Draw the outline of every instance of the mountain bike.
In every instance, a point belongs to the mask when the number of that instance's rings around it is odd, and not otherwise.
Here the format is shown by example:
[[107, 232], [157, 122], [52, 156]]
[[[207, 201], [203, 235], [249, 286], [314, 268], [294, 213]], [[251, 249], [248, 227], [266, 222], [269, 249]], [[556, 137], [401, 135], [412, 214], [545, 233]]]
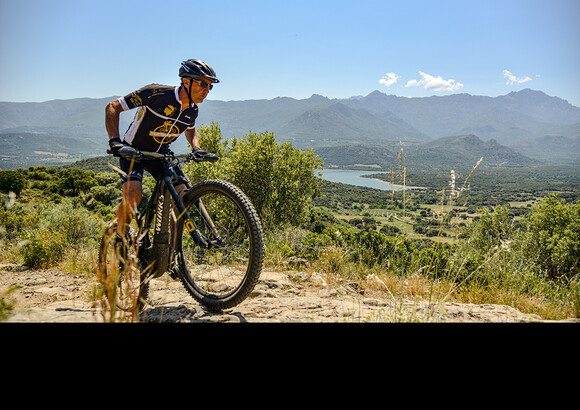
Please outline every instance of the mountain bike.
[[[249, 198], [234, 184], [221, 180], [206, 180], [192, 185], [178, 165], [183, 162], [218, 161], [216, 154], [196, 155], [192, 154], [176, 155], [169, 151], [158, 153], [142, 151], [127, 146], [119, 149], [119, 155], [134, 161], [161, 161], [163, 165], [163, 177], [158, 179], [150, 199], [142, 212], [136, 212], [136, 229], [131, 228], [127, 238], [118, 247], [117, 222], [113, 221], [105, 230], [101, 240], [99, 254], [99, 272], [106, 279], [113, 280], [113, 286], [105, 286], [105, 293], [110, 302], [128, 310], [130, 305], [127, 300], [137, 300], [133, 308], [142, 311], [148, 296], [150, 280], [167, 273], [174, 279], [179, 279], [189, 294], [210, 311], [218, 311], [236, 306], [248, 296], [255, 286], [261, 273], [264, 255], [263, 233], [259, 217]], [[138, 272], [138, 285], [130, 284], [128, 278], [131, 269]], [[174, 186], [183, 184], [187, 187], [178, 194]]]

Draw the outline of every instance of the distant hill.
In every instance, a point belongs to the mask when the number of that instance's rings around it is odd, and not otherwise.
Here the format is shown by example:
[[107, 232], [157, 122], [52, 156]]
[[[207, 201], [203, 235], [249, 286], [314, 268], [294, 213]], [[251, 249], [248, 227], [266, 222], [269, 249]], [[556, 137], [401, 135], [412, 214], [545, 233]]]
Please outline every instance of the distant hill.
[[482, 167], [524, 167], [541, 165], [541, 161], [530, 158], [508, 147], [498, 144], [496, 140], [483, 141], [476, 135], [461, 135], [457, 136], [446, 137], [418, 146], [411, 147], [407, 150], [405, 159], [413, 168], [450, 169], [471, 169], [483, 156]]
[[555, 136], [549, 135], [547, 136], [539, 137], [516, 142], [509, 145], [509, 147], [527, 156], [539, 159], [552, 164], [580, 164], [580, 136], [573, 138], [561, 136]]
[[104, 106], [115, 97], [99, 99], [81, 98], [66, 100], [55, 100], [39, 103], [22, 103], [0, 102], [0, 132], [22, 131], [53, 132], [63, 135], [72, 135], [83, 137], [101, 135], [105, 132], [104, 121]]
[[333, 168], [370, 170], [387, 170], [391, 167], [396, 167], [397, 161], [397, 156], [392, 150], [382, 147], [372, 147], [360, 145], [345, 145], [341, 146], [316, 148], [312, 151], [324, 161], [324, 169]]
[[322, 145], [351, 144], [374, 144], [389, 139], [394, 139], [398, 137], [405, 140], [422, 141], [430, 140], [430, 137], [417, 131], [411, 126], [393, 115], [389, 117], [385, 116], [378, 117], [367, 110], [352, 108], [340, 102], [337, 102], [323, 108], [316, 108], [305, 111], [299, 116], [291, 120], [282, 126], [277, 134], [288, 140], [301, 146], [310, 145], [318, 146]]
[[[558, 136], [573, 142], [580, 136], [580, 109], [557, 97], [548, 96], [544, 92], [527, 89], [497, 97], [489, 97], [458, 94], [420, 98], [399, 97], [375, 91], [366, 96], [346, 99], [331, 99], [315, 94], [309, 98], [300, 100], [284, 97], [267, 100], [225, 101], [206, 100], [200, 106], [199, 124], [219, 123], [225, 138], [240, 137], [249, 132], [271, 131], [282, 142], [289, 141], [300, 149], [312, 148], [339, 147], [345, 145], [391, 148], [401, 140], [414, 148], [449, 136], [476, 135], [481, 142], [494, 140], [495, 144], [511, 148], [534, 159], [549, 160], [556, 163], [578, 163], [578, 156], [560, 148], [547, 136]], [[107, 137], [104, 124], [104, 107], [113, 97], [98, 99], [83, 98], [70, 100], [56, 100], [39, 103], [18, 103], [0, 102], [0, 144], [8, 149], [0, 151], [0, 167], [12, 166], [20, 160], [24, 165], [38, 161], [67, 163], [74, 159], [103, 155], [107, 147]], [[121, 132], [127, 129], [135, 112], [129, 111], [121, 115]], [[456, 160], [448, 150], [430, 158], [424, 157], [427, 162], [441, 159]], [[187, 150], [186, 138], [179, 138], [172, 146], [177, 153]], [[441, 147], [425, 145], [427, 150], [442, 150]], [[483, 149], [487, 147], [479, 145], [473, 148]], [[31, 155], [34, 151], [44, 153]]]
[[541, 161], [527, 157], [511, 148], [498, 144], [495, 140], [483, 141], [474, 135], [462, 135], [442, 138], [434, 141], [419, 144], [403, 145], [403, 157], [401, 163], [397, 155], [401, 150], [395, 150], [394, 146], [389, 149], [380, 147], [348, 146], [318, 148], [313, 151], [325, 161], [325, 168], [339, 167], [345, 169], [383, 170], [396, 169], [402, 164], [413, 170], [438, 171], [442, 170], [446, 172], [452, 169], [470, 171], [483, 156], [481, 168], [498, 167], [524, 167], [542, 165]]
[[[384, 147], [372, 147], [360, 145], [351, 145], [317, 148], [313, 151], [323, 159], [325, 169], [337, 168], [342, 169], [353, 169], [373, 171], [388, 171], [392, 168], [395, 172], [401, 164], [407, 167], [409, 172], [415, 172], [424, 171], [447, 174], [452, 169], [463, 172], [469, 172], [482, 156], [483, 158], [480, 168], [487, 169], [499, 167], [506, 168], [529, 167], [541, 165], [540, 161], [529, 158], [507, 147], [501, 145], [494, 141], [483, 141], [473, 135], [467, 135], [443, 138], [429, 143], [409, 145], [402, 145], [404, 157], [402, 163], [399, 160], [400, 146]], [[118, 165], [118, 159], [111, 156], [100, 156], [92, 158], [80, 160], [66, 166], [99, 172], [111, 171], [109, 164]]]
[[96, 154], [100, 155], [104, 154], [106, 149], [103, 143], [94, 139], [70, 136], [39, 133], [16, 132], [17, 133], [0, 134], [0, 169], [7, 169], [26, 168], [33, 165], [43, 165], [48, 167], [70, 163]]

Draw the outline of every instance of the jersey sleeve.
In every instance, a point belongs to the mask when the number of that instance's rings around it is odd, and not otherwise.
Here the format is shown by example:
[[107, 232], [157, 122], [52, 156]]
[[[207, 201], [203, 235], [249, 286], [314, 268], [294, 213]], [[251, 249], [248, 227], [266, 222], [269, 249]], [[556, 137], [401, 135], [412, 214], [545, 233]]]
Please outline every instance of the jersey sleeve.
[[147, 105], [154, 97], [160, 94], [160, 87], [163, 87], [158, 84], [150, 84], [139, 89], [118, 99], [119, 102], [125, 111], [138, 107]]

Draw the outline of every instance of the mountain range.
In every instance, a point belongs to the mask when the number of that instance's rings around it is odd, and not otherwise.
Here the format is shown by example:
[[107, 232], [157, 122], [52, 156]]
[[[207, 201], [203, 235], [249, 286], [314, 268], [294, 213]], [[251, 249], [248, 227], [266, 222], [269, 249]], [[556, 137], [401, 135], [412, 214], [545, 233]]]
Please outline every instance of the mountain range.
[[[271, 131], [281, 143], [288, 141], [300, 149], [313, 148], [329, 165], [339, 165], [341, 153], [360, 147], [370, 149], [367, 163], [376, 165], [398, 151], [400, 142], [404, 142], [407, 158], [422, 158], [423, 163], [445, 166], [448, 161], [471, 161], [476, 157], [486, 156], [496, 166], [520, 166], [543, 162], [580, 163], [580, 109], [557, 97], [549, 96], [540, 91], [526, 89], [502, 96], [490, 97], [461, 94], [415, 98], [400, 97], [375, 91], [365, 96], [342, 99], [331, 99], [315, 94], [309, 98], [300, 100], [287, 97], [259, 100], [229, 101], [207, 100], [200, 104], [199, 124], [219, 123], [225, 138], [240, 137], [249, 132]], [[0, 168], [5, 169], [16, 162], [29, 161], [61, 162], [105, 154], [107, 139], [104, 123], [104, 106], [116, 96], [101, 99], [82, 98], [69, 100], [55, 100], [39, 103], [22, 103], [0, 102], [0, 141], [2, 148]], [[121, 132], [125, 130], [132, 120], [133, 112], [126, 112], [121, 116]], [[177, 153], [186, 149], [185, 138], [179, 138], [172, 146]], [[391, 154], [379, 158], [375, 156], [383, 149]], [[465, 156], [467, 151], [479, 151], [471, 155]]]

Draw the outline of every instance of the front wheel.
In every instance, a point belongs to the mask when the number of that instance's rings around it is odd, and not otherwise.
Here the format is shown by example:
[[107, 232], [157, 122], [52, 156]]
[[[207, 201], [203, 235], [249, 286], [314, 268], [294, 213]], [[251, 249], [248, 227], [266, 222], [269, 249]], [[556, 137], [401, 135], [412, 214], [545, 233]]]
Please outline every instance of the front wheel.
[[238, 188], [229, 182], [217, 180], [207, 180], [196, 185], [184, 195], [184, 204], [197, 231], [208, 242], [207, 246], [197, 245], [182, 220], [178, 221], [177, 233], [178, 237], [176, 261], [182, 283], [191, 296], [211, 311], [217, 311], [235, 306], [242, 302], [254, 288], [261, 273], [264, 255], [264, 247], [262, 227], [257, 213], [247, 196]]

